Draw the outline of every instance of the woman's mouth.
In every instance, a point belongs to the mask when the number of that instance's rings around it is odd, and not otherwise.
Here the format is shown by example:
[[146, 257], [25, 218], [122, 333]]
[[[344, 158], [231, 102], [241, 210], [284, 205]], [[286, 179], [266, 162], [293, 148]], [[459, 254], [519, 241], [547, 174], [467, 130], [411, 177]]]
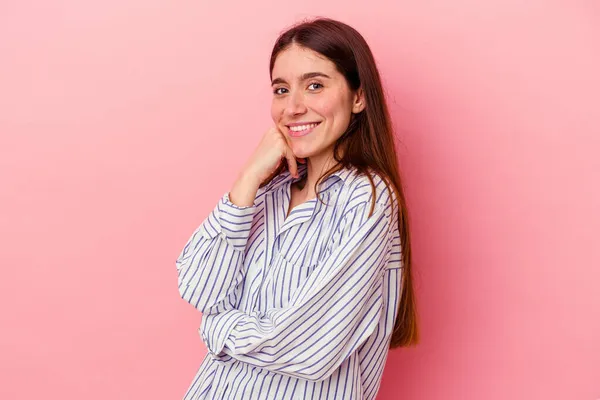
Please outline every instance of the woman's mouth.
[[318, 123], [311, 123], [300, 125], [291, 126], [287, 126], [288, 130], [290, 136], [295, 137], [299, 137], [304, 136], [310, 133], [314, 130], [314, 128], [320, 124], [320, 122], [316, 122]]

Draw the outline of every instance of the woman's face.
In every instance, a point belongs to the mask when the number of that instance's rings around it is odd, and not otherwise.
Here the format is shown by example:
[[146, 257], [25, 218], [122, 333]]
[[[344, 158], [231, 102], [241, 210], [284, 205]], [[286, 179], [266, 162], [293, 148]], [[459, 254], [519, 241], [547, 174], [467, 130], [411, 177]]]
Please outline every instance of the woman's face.
[[351, 91], [343, 75], [338, 72], [334, 64], [323, 56], [309, 49], [293, 44], [277, 56], [272, 73], [272, 80], [273, 97], [271, 111], [272, 119], [281, 132], [285, 135], [294, 153], [297, 158], [319, 157], [332, 155], [335, 142], [345, 131], [349, 124], [351, 113], [361, 112], [365, 105], [360, 95], [361, 91], [356, 94]]

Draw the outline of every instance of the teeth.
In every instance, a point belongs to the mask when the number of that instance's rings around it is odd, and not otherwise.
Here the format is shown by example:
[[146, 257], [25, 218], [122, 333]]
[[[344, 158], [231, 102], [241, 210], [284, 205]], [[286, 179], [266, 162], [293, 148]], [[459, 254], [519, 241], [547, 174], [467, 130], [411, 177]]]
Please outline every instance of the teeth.
[[314, 128], [315, 127], [319, 124], [316, 123], [311, 124], [298, 126], [294, 126], [290, 127], [290, 130], [296, 132], [298, 132]]

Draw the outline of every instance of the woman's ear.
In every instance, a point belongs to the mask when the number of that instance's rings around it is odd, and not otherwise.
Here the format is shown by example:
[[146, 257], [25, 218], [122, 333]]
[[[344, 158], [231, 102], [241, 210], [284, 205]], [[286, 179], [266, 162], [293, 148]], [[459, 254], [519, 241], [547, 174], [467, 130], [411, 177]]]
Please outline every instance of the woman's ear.
[[365, 106], [366, 106], [364, 96], [364, 92], [361, 86], [355, 93], [353, 99], [353, 103], [352, 112], [356, 114], [359, 113], [364, 110]]

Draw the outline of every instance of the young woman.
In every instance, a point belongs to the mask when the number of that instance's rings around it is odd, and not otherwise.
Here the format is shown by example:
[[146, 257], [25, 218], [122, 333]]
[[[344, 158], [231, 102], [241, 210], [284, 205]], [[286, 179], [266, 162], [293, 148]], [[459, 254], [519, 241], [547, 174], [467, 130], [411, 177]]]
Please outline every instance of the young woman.
[[190, 238], [176, 261], [180, 296], [202, 312], [200, 334], [209, 351], [185, 395], [185, 399], [375, 399], [389, 348], [417, 344], [417, 327], [411, 275], [410, 244], [406, 206], [399, 175], [390, 120], [377, 68], [367, 43], [356, 30], [340, 22], [323, 18], [295, 26], [279, 37], [271, 54], [270, 69], [273, 93], [271, 110], [274, 126], [267, 131], [230, 190]]

